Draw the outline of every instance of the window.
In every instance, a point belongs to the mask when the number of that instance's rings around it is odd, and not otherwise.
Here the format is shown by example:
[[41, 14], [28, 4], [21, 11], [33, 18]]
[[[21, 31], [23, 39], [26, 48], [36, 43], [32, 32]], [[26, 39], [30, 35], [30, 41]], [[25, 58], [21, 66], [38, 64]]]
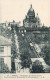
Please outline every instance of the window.
[[36, 27], [37, 29], [37, 24]]
[[4, 47], [0, 47], [0, 52], [4, 52]]
[[39, 25], [39, 20], [38, 23]]
[[4, 58], [0, 58], [0, 70], [3, 68], [4, 64]]
[[0, 58], [0, 63], [3, 63], [4, 62], [4, 58]]

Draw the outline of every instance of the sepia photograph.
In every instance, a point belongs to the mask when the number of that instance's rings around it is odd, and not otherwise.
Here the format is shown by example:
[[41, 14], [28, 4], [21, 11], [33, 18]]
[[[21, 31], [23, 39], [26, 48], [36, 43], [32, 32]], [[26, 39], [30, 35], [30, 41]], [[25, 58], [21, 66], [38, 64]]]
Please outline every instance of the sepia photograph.
[[50, 1], [48, 0], [0, 0], [0, 74], [6, 74], [4, 73], [9, 74], [7, 73], [11, 74], [15, 74], [20, 73], [24, 74], [28, 73], [31, 74], [38, 73], [36, 74], [41, 73], [50, 73]]

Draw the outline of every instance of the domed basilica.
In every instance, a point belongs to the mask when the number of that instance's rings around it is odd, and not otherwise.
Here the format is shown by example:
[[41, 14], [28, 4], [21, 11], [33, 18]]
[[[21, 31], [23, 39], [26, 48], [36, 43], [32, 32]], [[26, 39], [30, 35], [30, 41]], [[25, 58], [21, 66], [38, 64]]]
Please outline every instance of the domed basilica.
[[33, 8], [32, 9], [32, 5], [31, 5], [29, 10], [28, 11], [28, 12], [24, 20], [23, 21], [23, 26], [26, 27], [41, 27], [41, 26], [40, 17], [39, 19], [38, 14], [37, 12], [37, 16], [35, 16], [35, 12]]

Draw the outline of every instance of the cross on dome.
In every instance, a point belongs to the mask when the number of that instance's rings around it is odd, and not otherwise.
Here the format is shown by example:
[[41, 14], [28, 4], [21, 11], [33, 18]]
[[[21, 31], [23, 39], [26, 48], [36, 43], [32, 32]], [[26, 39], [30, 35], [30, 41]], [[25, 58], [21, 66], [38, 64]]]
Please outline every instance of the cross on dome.
[[30, 11], [33, 11], [32, 4], [30, 6]]
[[32, 4], [31, 3], [30, 8], [32, 8]]

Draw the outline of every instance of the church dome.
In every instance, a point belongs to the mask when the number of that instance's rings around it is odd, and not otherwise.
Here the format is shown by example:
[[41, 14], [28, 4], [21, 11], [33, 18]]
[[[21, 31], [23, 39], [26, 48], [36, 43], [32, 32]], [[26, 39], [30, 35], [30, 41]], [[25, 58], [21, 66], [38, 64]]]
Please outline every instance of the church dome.
[[28, 11], [27, 15], [30, 16], [36, 17], [35, 16], [35, 12], [33, 8], [32, 9], [32, 5], [31, 5], [29, 10]]

